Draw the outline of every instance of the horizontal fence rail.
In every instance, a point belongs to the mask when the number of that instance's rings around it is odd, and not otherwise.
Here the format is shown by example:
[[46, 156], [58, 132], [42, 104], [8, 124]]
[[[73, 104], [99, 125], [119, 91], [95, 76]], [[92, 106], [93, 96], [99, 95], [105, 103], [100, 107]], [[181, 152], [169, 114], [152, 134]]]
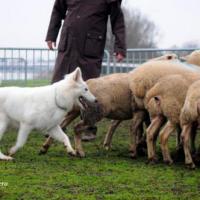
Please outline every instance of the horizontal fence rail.
[[[48, 83], [52, 76], [53, 71], [57, 54], [57, 50], [53, 51], [47, 49], [39, 48], [0, 48], [0, 79], [3, 84], [8, 85], [30, 84], [35, 85], [40, 85]], [[184, 56], [190, 53], [196, 49], [128, 49], [126, 58], [123, 62], [117, 63], [115, 57], [105, 50], [102, 64], [102, 75], [113, 73], [123, 72], [127, 72], [135, 68], [142, 63], [152, 58], [156, 57], [161, 56], [167, 53], [174, 53], [180, 56]]]

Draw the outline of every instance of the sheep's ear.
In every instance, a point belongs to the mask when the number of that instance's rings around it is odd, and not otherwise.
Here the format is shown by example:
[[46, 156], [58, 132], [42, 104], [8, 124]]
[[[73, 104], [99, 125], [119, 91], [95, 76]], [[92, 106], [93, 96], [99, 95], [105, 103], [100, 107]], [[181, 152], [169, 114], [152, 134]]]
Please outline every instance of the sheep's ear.
[[157, 105], [160, 105], [160, 97], [159, 96], [155, 96], [154, 99]]
[[81, 71], [79, 67], [78, 66], [74, 72], [73, 78], [75, 82], [76, 81], [77, 82], [82, 79], [82, 75]]

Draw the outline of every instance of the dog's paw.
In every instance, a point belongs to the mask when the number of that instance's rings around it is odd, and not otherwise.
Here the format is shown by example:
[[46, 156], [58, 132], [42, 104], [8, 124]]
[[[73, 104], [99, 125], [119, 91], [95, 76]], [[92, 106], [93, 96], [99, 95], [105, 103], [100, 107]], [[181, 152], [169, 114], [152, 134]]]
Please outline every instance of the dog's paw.
[[0, 160], [9, 161], [11, 161], [15, 159], [13, 157], [4, 155], [4, 156], [1, 157]]
[[77, 155], [76, 151], [73, 150], [71, 151], [66, 152], [69, 154], [67, 155], [73, 156], [73, 157]]

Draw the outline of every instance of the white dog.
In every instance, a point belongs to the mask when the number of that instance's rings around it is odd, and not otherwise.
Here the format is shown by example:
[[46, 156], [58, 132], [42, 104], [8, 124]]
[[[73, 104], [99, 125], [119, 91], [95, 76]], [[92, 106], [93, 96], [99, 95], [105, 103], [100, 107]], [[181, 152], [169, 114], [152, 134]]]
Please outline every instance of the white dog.
[[16, 144], [11, 148], [9, 152], [9, 157], [0, 152], [0, 160], [10, 160], [14, 159], [11, 156], [15, 154], [19, 148], [23, 147], [26, 141], [31, 130], [36, 129], [48, 134], [53, 138], [61, 142], [63, 142], [69, 154], [75, 154], [75, 152], [71, 145], [68, 137], [62, 130], [59, 125], [62, 121], [65, 115], [72, 110], [73, 106], [79, 106], [83, 108], [87, 105], [84, 104], [84, 98], [91, 102], [95, 102], [96, 98], [92, 95], [88, 89], [87, 84], [83, 81], [80, 69], [78, 67], [72, 74], [66, 75], [64, 79], [58, 82], [51, 85], [40, 87], [31, 88], [9, 87], [0, 88], [0, 140], [9, 125], [13, 125], [19, 127], [18, 135]]

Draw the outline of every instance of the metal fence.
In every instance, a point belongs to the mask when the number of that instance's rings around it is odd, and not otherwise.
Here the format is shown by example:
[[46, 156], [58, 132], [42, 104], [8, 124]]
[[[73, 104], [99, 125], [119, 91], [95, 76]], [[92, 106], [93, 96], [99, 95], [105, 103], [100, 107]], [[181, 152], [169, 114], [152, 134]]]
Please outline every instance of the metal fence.
[[[11, 85], [32, 83], [33, 84], [43, 84], [47, 83], [50, 79], [52, 75], [56, 57], [58, 51], [51, 51], [47, 49], [37, 48], [0, 48], [0, 80], [5, 84], [11, 84]], [[179, 56], [183, 56], [188, 54], [196, 49], [128, 49], [126, 58], [123, 62], [117, 63], [114, 56], [110, 54], [106, 49], [104, 52], [104, 56], [102, 66], [102, 75], [113, 73], [120, 72], [127, 72], [133, 69], [142, 63], [149, 59], [163, 55], [167, 53], [174, 53]]]

